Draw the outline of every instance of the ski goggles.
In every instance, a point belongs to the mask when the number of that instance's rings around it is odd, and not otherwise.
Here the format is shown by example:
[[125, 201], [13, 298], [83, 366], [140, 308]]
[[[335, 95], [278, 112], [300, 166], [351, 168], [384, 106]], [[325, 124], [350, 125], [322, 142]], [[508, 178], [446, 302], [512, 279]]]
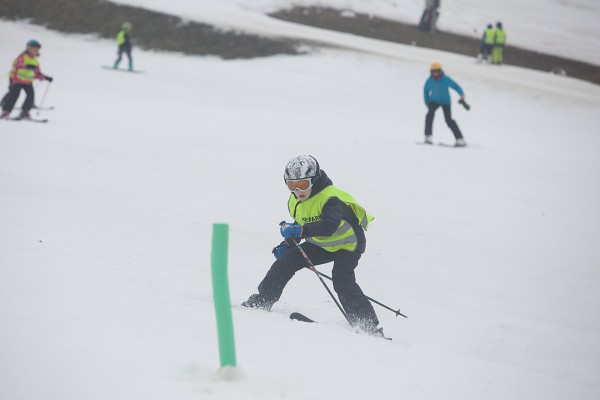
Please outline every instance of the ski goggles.
[[286, 185], [287, 183], [288, 188], [291, 192], [295, 192], [296, 190], [305, 191], [312, 187], [312, 181], [309, 177], [309, 179], [289, 180], [286, 180]]

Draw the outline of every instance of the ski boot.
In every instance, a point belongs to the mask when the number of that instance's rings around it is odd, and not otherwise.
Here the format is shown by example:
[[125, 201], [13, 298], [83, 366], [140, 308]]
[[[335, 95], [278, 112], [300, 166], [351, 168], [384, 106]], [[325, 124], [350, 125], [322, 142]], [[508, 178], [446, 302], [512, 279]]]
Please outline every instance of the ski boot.
[[467, 144], [466, 143], [463, 138], [459, 138], [457, 139], [456, 140], [455, 147], [466, 147]]
[[241, 304], [243, 307], [262, 309], [270, 312], [271, 307], [273, 306], [274, 302], [267, 299], [263, 296], [259, 294], [252, 294], [246, 301]]
[[21, 112], [18, 118], [20, 120], [27, 119], [31, 119], [31, 117], [29, 111], [21, 111]]
[[374, 323], [358, 323], [358, 328], [369, 335], [372, 336], [389, 340], [391, 340], [391, 338], [386, 337], [383, 331], [383, 327], [379, 327]]

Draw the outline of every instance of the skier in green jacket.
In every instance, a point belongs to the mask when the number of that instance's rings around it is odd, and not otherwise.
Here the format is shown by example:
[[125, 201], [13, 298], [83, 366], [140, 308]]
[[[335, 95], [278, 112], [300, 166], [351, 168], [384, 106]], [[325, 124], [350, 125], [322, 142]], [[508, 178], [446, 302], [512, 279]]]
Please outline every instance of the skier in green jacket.
[[128, 70], [131, 71], [133, 70], [133, 63], [131, 55], [131, 51], [132, 47], [129, 35], [132, 29], [131, 23], [127, 22], [123, 22], [121, 31], [118, 33], [116, 38], [118, 47], [118, 57], [114, 63], [113, 68], [117, 69], [121, 61], [123, 52], [127, 55], [128, 59]]
[[481, 41], [481, 45], [480, 52], [478, 55], [477, 62], [480, 63], [483, 61], [487, 61], [488, 63], [492, 63], [492, 58], [491, 54], [493, 49], [494, 44], [495, 34], [492, 24], [488, 24], [486, 30], [485, 30]]
[[497, 22], [496, 27], [494, 34], [494, 46], [492, 52], [492, 63], [499, 65], [503, 63], [503, 52], [506, 45], [506, 34], [504, 30], [501, 22]]
[[286, 285], [297, 272], [309, 266], [308, 262], [297, 248], [295, 242], [304, 241], [300, 246], [314, 266], [333, 262], [332, 278], [335, 291], [350, 323], [365, 332], [380, 337], [384, 337], [382, 328], [378, 327], [379, 321], [371, 304], [356, 281], [355, 270], [366, 247], [365, 231], [373, 217], [349, 194], [335, 187], [332, 181], [320, 167], [316, 159], [308, 154], [292, 158], [285, 167], [284, 180], [290, 195], [288, 202], [288, 211], [295, 222], [281, 222], [279, 229], [285, 240], [272, 250], [276, 260], [258, 287], [258, 293], [251, 295], [242, 305], [246, 307], [269, 310], [279, 300]]

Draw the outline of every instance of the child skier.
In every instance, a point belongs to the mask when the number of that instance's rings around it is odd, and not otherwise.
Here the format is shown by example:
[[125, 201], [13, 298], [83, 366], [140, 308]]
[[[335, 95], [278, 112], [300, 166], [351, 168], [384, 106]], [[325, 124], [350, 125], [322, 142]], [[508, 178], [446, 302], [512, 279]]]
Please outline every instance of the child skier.
[[446, 123], [453, 133], [456, 140], [455, 147], [461, 147], [467, 146], [456, 122], [452, 119], [451, 112], [451, 100], [449, 92], [449, 88], [455, 89], [463, 102], [465, 96], [461, 87], [452, 79], [444, 74], [440, 63], [435, 62], [430, 65], [430, 76], [426, 81], [424, 87], [424, 101], [429, 110], [426, 116], [425, 131], [425, 144], [432, 144], [432, 128], [434, 116], [437, 108], [441, 106], [443, 110]]
[[34, 94], [33, 83], [34, 79], [45, 80], [52, 82], [53, 78], [45, 75], [41, 72], [38, 59], [41, 45], [37, 40], [29, 40], [26, 45], [26, 50], [17, 57], [14, 62], [10, 74], [10, 87], [2, 102], [2, 112], [0, 118], [9, 118], [11, 112], [19, 96], [22, 89], [26, 92], [26, 98], [22, 107], [21, 113], [18, 119], [30, 119], [30, 111], [34, 104]]
[[117, 39], [118, 52], [117, 50], [118, 57], [114, 63], [113, 68], [117, 69], [122, 59], [122, 54], [125, 53], [128, 58], [128, 70], [131, 71], [133, 70], [133, 65], [131, 53], [132, 47], [131, 42], [129, 36], [130, 31], [131, 33], [132, 25], [128, 22], [123, 22], [121, 31], [117, 34], [116, 41]]
[[485, 60], [489, 63], [493, 62], [492, 61], [492, 51], [494, 44], [495, 35], [494, 30], [492, 24], [488, 24], [486, 30], [485, 30], [481, 41], [481, 45], [480, 52], [478, 55], [477, 62], [480, 63]]
[[280, 224], [281, 235], [286, 239], [272, 250], [276, 260], [258, 287], [258, 294], [253, 294], [242, 305], [248, 307], [270, 310], [274, 303], [278, 301], [286, 285], [296, 272], [309, 265], [291, 240], [306, 240], [300, 246], [314, 265], [333, 262], [332, 280], [334, 289], [337, 293], [341, 304], [351, 323], [366, 332], [378, 336], [383, 336], [383, 329], [377, 327], [379, 322], [373, 307], [356, 282], [354, 271], [366, 247], [365, 231], [373, 218], [356, 201], [351, 195], [335, 187], [325, 171], [321, 170], [315, 157], [304, 155], [291, 159], [285, 167], [284, 180], [291, 193], [288, 202], [289, 213], [296, 222]]

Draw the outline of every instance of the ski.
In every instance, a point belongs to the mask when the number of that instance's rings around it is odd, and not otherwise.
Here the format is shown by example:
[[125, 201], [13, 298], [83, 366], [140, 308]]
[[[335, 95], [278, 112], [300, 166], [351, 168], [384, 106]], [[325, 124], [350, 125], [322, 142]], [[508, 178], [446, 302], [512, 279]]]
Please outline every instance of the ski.
[[145, 73], [145, 71], [139, 70], [135, 70], [123, 69], [115, 68], [111, 66], [109, 66], [103, 65], [102, 68], [104, 69], [121, 72], [136, 73], [140, 74]]
[[[53, 106], [47, 106], [37, 107], [35, 106], [31, 108], [31, 110], [46, 111], [50, 111], [55, 109], [55, 107]], [[14, 107], [13, 110], [21, 110], [21, 108], [19, 107]]]
[[[309, 323], [318, 323], [318, 322], [298, 312], [294, 312], [289, 315], [289, 318], [292, 320], [299, 321]], [[392, 338], [385, 336], [382, 329], [380, 327], [378, 330], [370, 335], [374, 337], [384, 339], [390, 341], [392, 340]], [[243, 306], [244, 305], [238, 305], [240, 306], [235, 305], [234, 308], [261, 310], [256, 308]], [[355, 328], [354, 329], [356, 333], [365, 334], [369, 335], [369, 334]], [[268, 312], [272, 312], [274, 311], [262, 310]], [[281, 311], [276, 311], [276, 313], [281, 313]]]
[[437, 145], [441, 147], [456, 148], [464, 148], [468, 146], [464, 145], [460, 146], [462, 145], [450, 144], [441, 142], [437, 144]]
[[[303, 322], [312, 323], [318, 323], [302, 314], [297, 312], [292, 312], [294, 313], [290, 314], [290, 319]], [[373, 336], [384, 339], [390, 341], [393, 339], [388, 337], [387, 337], [383, 334], [383, 330], [380, 328], [382, 330], [377, 331], [377, 333], [372, 335]]]
[[[293, 320], [309, 323], [316, 323], [318, 322], [298, 312], [292, 312], [289, 316], [290, 319]], [[378, 328], [376, 331], [370, 334], [372, 336], [390, 341], [392, 340], [392, 338], [385, 336], [382, 328]], [[243, 304], [238, 307], [243, 308], [252, 309], [256, 309], [256, 308], [244, 306]], [[354, 328], [357, 333], [364, 333], [364, 331]], [[273, 311], [265, 310], [264, 311], [271, 312]], [[239, 306], [233, 306], [236, 308]]]
[[15, 117], [13, 118], [9, 118], [6, 120], [15, 121], [24, 121], [40, 123], [47, 123], [48, 119], [27, 118], [25, 118]]
[[[440, 147], [455, 148], [463, 148], [468, 146], [466, 145], [460, 145], [452, 144], [441, 142], [435, 144]], [[422, 146], [434, 146], [434, 144], [425, 142], [418, 141], [414, 143]]]
[[290, 319], [299, 321], [311, 323], [315, 323], [316, 321], [313, 320], [300, 313], [296, 312], [292, 312], [294, 313], [290, 314]]

